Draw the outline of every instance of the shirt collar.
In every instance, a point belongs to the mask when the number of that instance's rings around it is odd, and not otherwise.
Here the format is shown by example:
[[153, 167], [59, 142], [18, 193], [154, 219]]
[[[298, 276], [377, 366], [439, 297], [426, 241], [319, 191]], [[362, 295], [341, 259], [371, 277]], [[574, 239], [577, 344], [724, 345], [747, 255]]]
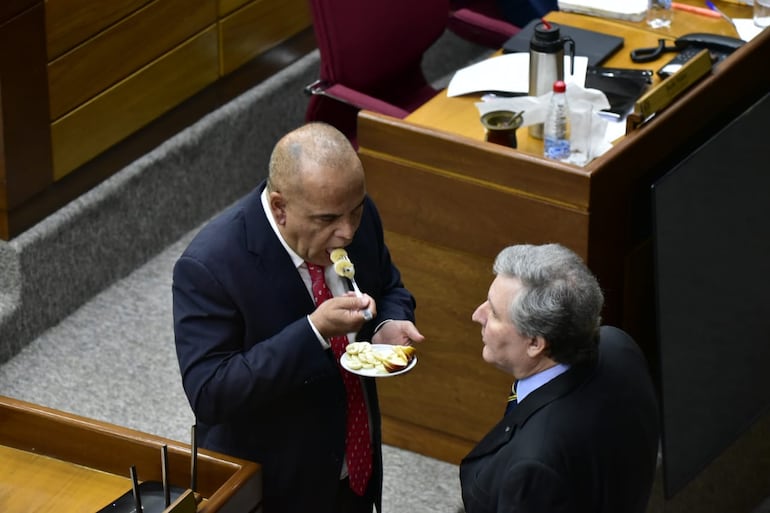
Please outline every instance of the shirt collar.
[[518, 380], [516, 386], [517, 402], [521, 402], [527, 395], [565, 372], [571, 367], [566, 364], [556, 364], [556, 365], [533, 375]]
[[299, 268], [304, 265], [304, 261], [287, 243], [280, 232], [269, 205], [267, 187], [265, 187], [260, 196], [263, 209], [270, 225], [278, 239], [286, 250], [296, 268]]

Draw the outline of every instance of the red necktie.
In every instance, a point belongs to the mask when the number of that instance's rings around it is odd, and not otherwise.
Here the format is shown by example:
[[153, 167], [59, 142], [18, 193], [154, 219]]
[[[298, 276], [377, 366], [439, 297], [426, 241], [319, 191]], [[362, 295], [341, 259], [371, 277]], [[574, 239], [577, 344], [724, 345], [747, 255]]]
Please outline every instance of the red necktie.
[[[358, 377], [340, 367], [341, 372], [347, 393], [347, 416], [346, 449], [350, 486], [353, 491], [360, 496], [364, 495], [372, 470], [372, 457], [367, 408], [364, 399], [362, 386]], [[311, 278], [314, 301], [317, 306], [333, 296], [325, 283], [324, 267], [306, 262]], [[330, 339], [332, 350], [338, 362], [348, 343], [347, 336], [335, 336]]]

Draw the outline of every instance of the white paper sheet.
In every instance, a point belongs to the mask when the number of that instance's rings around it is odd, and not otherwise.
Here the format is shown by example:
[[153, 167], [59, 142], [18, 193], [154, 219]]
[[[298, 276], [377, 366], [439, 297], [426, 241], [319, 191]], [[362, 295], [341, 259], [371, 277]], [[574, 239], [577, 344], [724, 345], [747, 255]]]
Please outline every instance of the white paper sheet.
[[648, 0], [558, 0], [559, 11], [580, 13], [599, 17], [621, 19], [633, 21], [640, 21], [644, 19], [648, 8]]
[[[526, 94], [529, 88], [529, 54], [525, 52], [517, 52], [503, 55], [487, 59], [457, 71], [452, 78], [447, 88], [447, 96], [451, 97], [485, 91], [496, 91]], [[585, 83], [588, 58], [583, 56], [576, 56], [574, 63], [574, 74], [570, 75], [570, 57], [565, 55], [564, 70], [566, 83], [577, 83], [582, 87]]]
[[753, 23], [753, 19], [742, 19], [734, 18], [733, 21], [737, 31], [741, 39], [748, 42], [759, 34], [763, 29], [757, 26]]

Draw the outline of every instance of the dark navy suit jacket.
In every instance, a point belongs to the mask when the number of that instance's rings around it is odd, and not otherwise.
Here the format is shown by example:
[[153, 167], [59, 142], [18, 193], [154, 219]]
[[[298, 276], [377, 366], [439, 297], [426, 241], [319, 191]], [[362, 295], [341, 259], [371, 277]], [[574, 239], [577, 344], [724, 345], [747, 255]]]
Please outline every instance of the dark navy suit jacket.
[[656, 395], [643, 354], [633, 340], [621, 330], [606, 326], [601, 328], [598, 363], [574, 366], [566, 372], [529, 394], [489, 432], [461, 463], [460, 476], [466, 513], [645, 513], [656, 467], [659, 432], [658, 409]]
[[[315, 511], [330, 513], [339, 481], [345, 442], [345, 389], [332, 351], [323, 349], [306, 316], [314, 310], [314, 303], [293, 263], [268, 223], [260, 199], [264, 183], [203, 228], [175, 264], [173, 276], [173, 308], [176, 345], [184, 389], [197, 419], [199, 446], [260, 463], [263, 470], [264, 513]], [[378, 315], [358, 333], [358, 340], [371, 340], [373, 329], [384, 319], [413, 319], [414, 300], [402, 284], [385, 245], [380, 218], [372, 201], [366, 198], [360, 226], [347, 250], [356, 267], [356, 279], [361, 289], [377, 301]], [[371, 417], [375, 452], [373, 481], [376, 502], [380, 510], [382, 475], [380, 416], [374, 379], [364, 380]]]

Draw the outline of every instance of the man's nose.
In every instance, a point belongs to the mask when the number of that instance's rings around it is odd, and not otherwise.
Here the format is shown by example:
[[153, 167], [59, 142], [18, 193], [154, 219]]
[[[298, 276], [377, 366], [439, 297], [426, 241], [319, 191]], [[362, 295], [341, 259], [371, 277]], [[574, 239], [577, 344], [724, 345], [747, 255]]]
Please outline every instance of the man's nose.
[[475, 310], [472, 315], [472, 320], [481, 324], [483, 324], [482, 307], [483, 309], [484, 303], [480, 304]]
[[343, 237], [347, 242], [352, 241], [356, 230], [357, 230], [358, 226], [357, 222], [351, 219], [346, 219], [341, 221], [338, 227], [337, 232], [338, 236]]

